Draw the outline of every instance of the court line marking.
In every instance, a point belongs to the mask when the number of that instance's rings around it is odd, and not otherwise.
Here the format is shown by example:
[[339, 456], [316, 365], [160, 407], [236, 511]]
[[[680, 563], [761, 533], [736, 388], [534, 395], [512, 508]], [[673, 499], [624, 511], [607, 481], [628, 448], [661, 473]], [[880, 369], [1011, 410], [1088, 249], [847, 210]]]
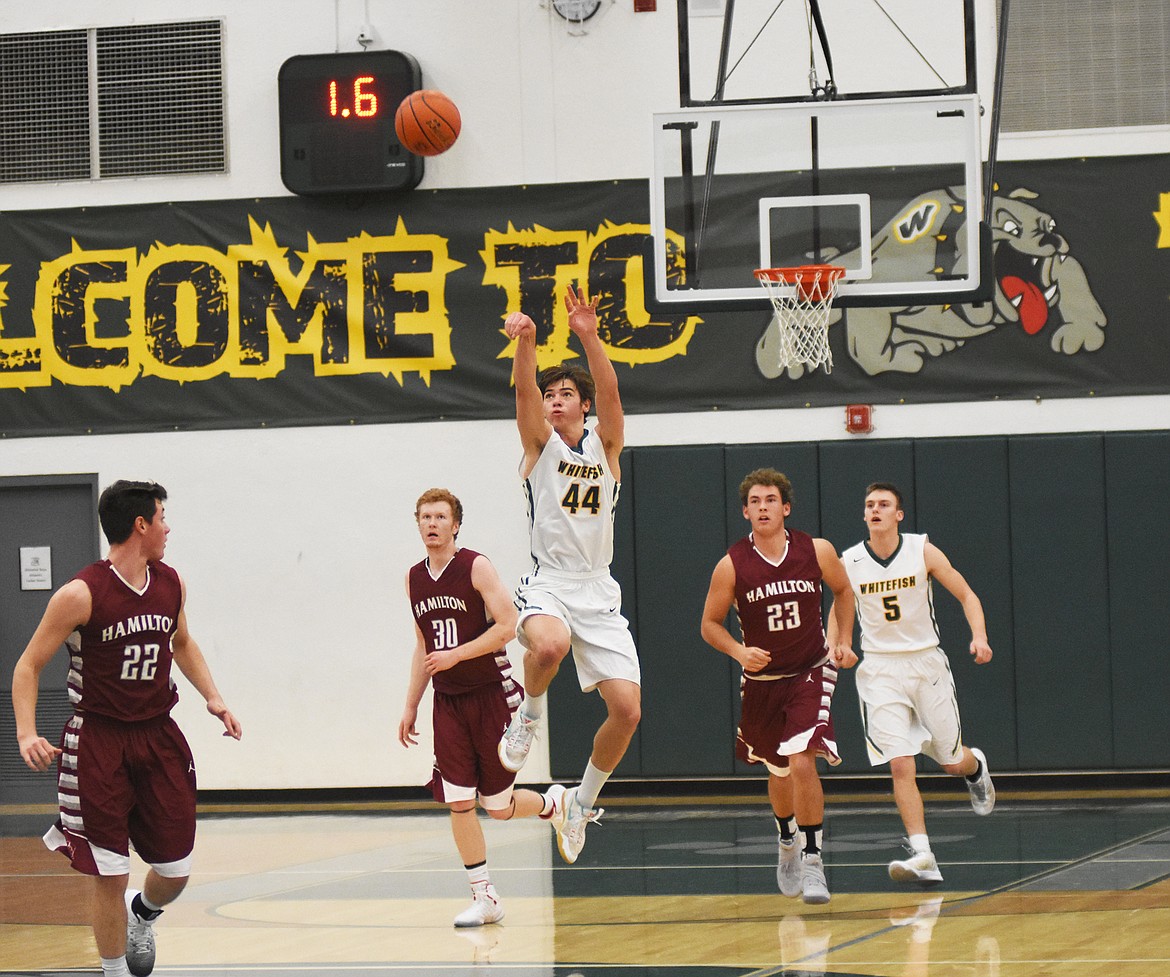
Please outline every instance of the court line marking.
[[[972, 904], [1016, 889], [1073, 868], [1090, 863], [1103, 857], [1145, 843], [1149, 840], [1166, 834], [1169, 829], [1164, 826], [1097, 852], [978, 894], [943, 903], [939, 915], [949, 907]], [[792, 967], [808, 961], [824, 959], [827, 967], [828, 956], [833, 952], [850, 948], [887, 934], [902, 927], [890, 925], [873, 932], [827, 948], [822, 952], [809, 955], [778, 967], [752, 971], [741, 977], [776, 977]], [[1135, 963], [1168, 963], [1170, 958], [1136, 959], [1099, 958], [1092, 959], [1059, 960], [1055, 959], [1007, 961], [1013, 964], [1029, 964], [1049, 966], [1071, 964], [1108, 964], [1119, 966]], [[849, 963], [850, 967], [888, 965], [890, 961], [862, 961]], [[967, 965], [973, 961], [960, 961]]]

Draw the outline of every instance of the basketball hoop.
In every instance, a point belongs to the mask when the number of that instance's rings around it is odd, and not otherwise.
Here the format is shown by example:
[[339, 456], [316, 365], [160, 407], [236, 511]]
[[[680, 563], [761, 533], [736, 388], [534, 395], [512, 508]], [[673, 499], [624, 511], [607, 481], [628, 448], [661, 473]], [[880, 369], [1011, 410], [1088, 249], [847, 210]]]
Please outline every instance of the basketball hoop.
[[772, 304], [780, 342], [778, 365], [782, 370], [800, 365], [812, 370], [823, 365], [827, 374], [832, 370], [832, 357], [828, 339], [828, 321], [839, 280], [846, 270], [839, 266], [818, 264], [783, 268], [756, 269], [754, 273]]

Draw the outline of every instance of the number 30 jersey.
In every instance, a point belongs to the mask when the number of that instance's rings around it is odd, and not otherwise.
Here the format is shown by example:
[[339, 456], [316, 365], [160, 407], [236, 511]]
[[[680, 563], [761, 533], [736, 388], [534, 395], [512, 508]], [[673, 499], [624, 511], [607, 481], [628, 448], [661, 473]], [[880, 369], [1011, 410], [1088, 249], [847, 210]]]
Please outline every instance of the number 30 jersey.
[[543, 568], [574, 574], [590, 574], [608, 571], [613, 557], [613, 523], [620, 486], [610, 470], [600, 438], [591, 430], [587, 430], [576, 451], [553, 432], [524, 484], [527, 502], [532, 554], [536, 571]]
[[[426, 653], [446, 650], [467, 643], [488, 630], [491, 620], [481, 595], [472, 582], [472, 565], [480, 553], [461, 547], [435, 578], [426, 559], [411, 568], [408, 575], [409, 597], [414, 618], [422, 634]], [[433, 688], [440, 693], [459, 694], [483, 686], [499, 683], [510, 676], [511, 668], [504, 649], [463, 661], [432, 676]]]
[[884, 561], [873, 554], [866, 540], [844, 551], [842, 558], [856, 598], [861, 631], [861, 649], [866, 654], [915, 652], [937, 647], [940, 641], [933, 605], [932, 587], [925, 563], [926, 534], [900, 534], [898, 548]]
[[779, 563], [773, 563], [756, 549], [751, 535], [735, 543], [728, 551], [735, 571], [735, 605], [745, 645], [766, 650], [771, 654], [771, 662], [754, 675], [791, 675], [813, 668], [826, 660], [827, 648], [821, 613], [821, 572], [812, 537], [800, 531], [789, 529], [787, 549]]
[[168, 713], [179, 697], [171, 676], [172, 642], [182, 605], [182, 586], [178, 572], [160, 561], [148, 561], [146, 584], [140, 592], [129, 585], [107, 559], [85, 566], [74, 578], [83, 581], [90, 591], [92, 606], [89, 620], [66, 640], [71, 654], [68, 681], [69, 697], [76, 711], [131, 722], [149, 720]]

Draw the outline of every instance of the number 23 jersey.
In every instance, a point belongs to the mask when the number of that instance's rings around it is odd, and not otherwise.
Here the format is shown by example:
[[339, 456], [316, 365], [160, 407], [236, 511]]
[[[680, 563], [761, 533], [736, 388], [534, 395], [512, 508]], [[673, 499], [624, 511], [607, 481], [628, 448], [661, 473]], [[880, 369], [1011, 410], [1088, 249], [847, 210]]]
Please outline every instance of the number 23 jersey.
[[768, 560], [755, 547], [751, 535], [735, 543], [728, 551], [735, 571], [735, 605], [745, 644], [767, 650], [771, 656], [770, 663], [754, 675], [792, 675], [812, 668], [826, 660], [827, 648], [821, 616], [821, 571], [812, 537], [797, 530], [787, 529], [787, 549], [778, 564]]

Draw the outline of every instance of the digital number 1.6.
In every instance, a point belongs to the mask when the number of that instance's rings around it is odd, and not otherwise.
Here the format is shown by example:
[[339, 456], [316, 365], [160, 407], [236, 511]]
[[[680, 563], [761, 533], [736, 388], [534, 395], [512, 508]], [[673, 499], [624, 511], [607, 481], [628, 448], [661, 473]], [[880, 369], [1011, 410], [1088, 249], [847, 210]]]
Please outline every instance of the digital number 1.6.
[[[354, 78], [353, 85], [352, 114], [360, 118], [370, 118], [376, 116], [378, 112], [378, 99], [376, 94], [365, 90], [365, 86], [371, 85], [374, 81], [374, 76], [366, 75]], [[329, 113], [331, 117], [348, 118], [351, 114], [350, 106], [339, 105], [338, 94], [339, 89], [337, 80], [330, 80], [328, 87], [329, 99]]]

